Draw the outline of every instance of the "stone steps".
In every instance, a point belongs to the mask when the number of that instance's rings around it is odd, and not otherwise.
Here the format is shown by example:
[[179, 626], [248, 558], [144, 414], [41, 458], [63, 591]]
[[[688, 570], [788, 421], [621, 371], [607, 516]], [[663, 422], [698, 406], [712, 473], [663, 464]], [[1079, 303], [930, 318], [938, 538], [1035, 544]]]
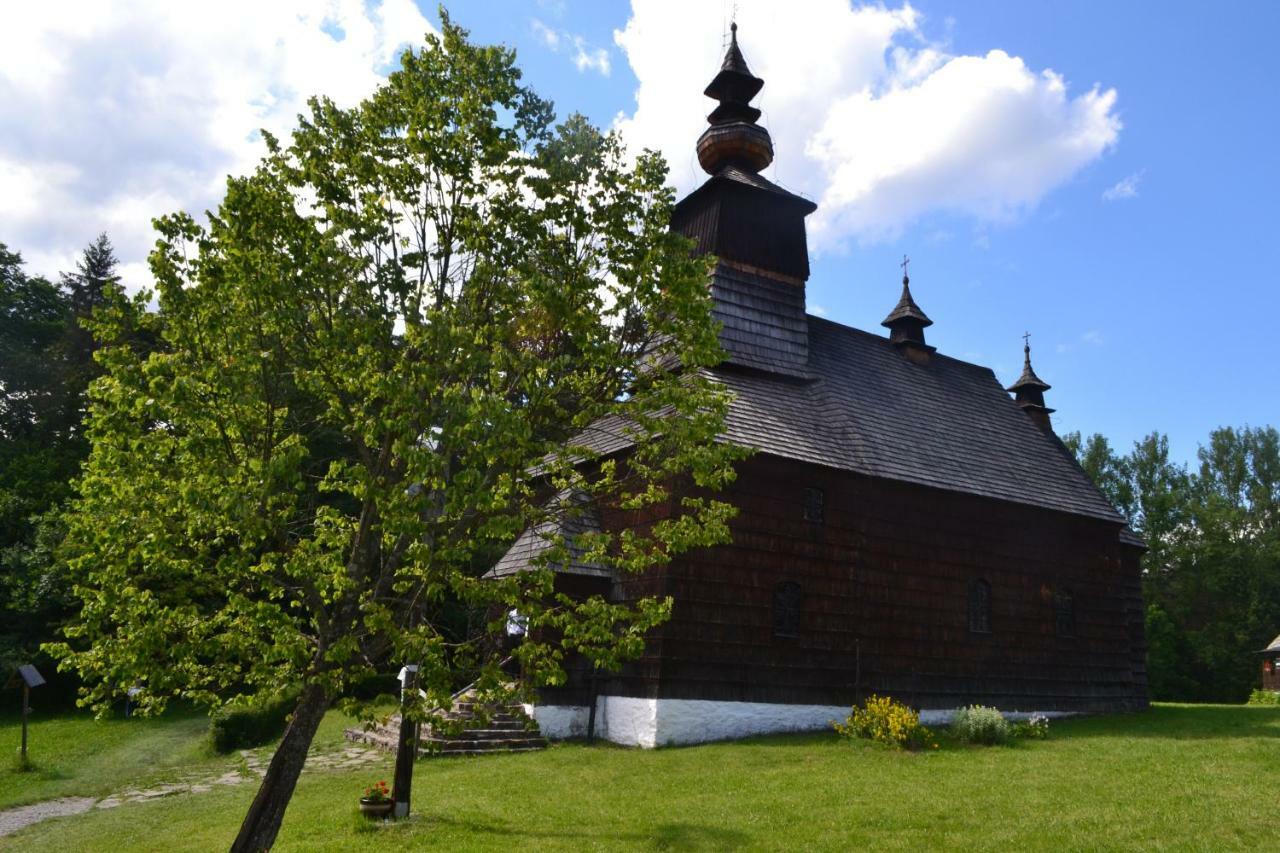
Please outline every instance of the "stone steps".
[[[454, 725], [442, 726], [438, 732], [424, 726], [418, 737], [418, 755], [435, 757], [462, 756], [535, 751], [546, 747], [547, 743], [520, 705], [508, 705], [497, 708], [487, 708], [465, 700], [454, 702], [453, 708], [442, 716], [450, 724], [459, 724], [464, 727], [456, 730]], [[401, 718], [397, 715], [373, 729], [354, 728], [345, 730], [346, 739], [392, 752], [397, 750]], [[481, 720], [480, 711], [488, 711]]]

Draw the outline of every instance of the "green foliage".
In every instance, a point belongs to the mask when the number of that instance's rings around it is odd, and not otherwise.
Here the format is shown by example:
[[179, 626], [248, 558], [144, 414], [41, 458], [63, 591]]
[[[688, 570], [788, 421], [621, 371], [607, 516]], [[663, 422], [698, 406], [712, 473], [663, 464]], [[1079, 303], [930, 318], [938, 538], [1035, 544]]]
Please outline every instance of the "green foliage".
[[1156, 432], [1136, 444], [1127, 456], [1118, 456], [1100, 435], [1083, 440], [1075, 433], [1063, 439], [1102, 490], [1123, 510], [1150, 548], [1143, 562], [1149, 682], [1152, 698], [1241, 702], [1257, 683], [1257, 664], [1253, 654], [1280, 630], [1280, 434], [1274, 427], [1234, 429], [1227, 426], [1213, 431], [1199, 450], [1195, 470], [1169, 460], [1168, 439]]
[[[55, 627], [73, 611], [70, 583], [54, 552], [65, 531], [59, 515], [88, 447], [81, 424], [88, 384], [99, 371], [92, 360], [94, 312], [115, 303], [123, 320], [122, 330], [136, 331], [136, 314], [127, 303], [114, 272], [116, 262], [105, 234], [87, 248], [75, 274], [62, 276], [58, 285], [23, 271], [21, 257], [0, 244], [0, 667], [8, 669], [18, 662], [45, 662], [38, 654], [39, 644], [53, 638]], [[55, 680], [43, 695], [51, 699], [59, 687]]]
[[996, 708], [978, 705], [974, 705], [957, 709], [950, 725], [951, 731], [956, 737], [965, 742], [984, 745], [994, 745], [1007, 743], [1014, 735], [1014, 727]]
[[[473, 45], [445, 14], [443, 24], [369, 99], [349, 110], [315, 97], [288, 144], [266, 135], [269, 154], [250, 176], [228, 179], [225, 198], [205, 225], [182, 213], [161, 218], [150, 264], [157, 283], [154, 349], [105, 344], [94, 353], [105, 374], [93, 384], [87, 430], [93, 444], [69, 513], [63, 549], [81, 609], [64, 642], [48, 647], [86, 683], [82, 702], [104, 711], [125, 684], [142, 684], [141, 713], [155, 713], [175, 695], [215, 706], [228, 696], [299, 684], [312, 705], [331, 702], [365, 679], [416, 661], [424, 694], [409, 714], [424, 719], [464, 680], [476, 679], [477, 702], [508, 698], [497, 642], [507, 612], [519, 610], [530, 628], [516, 655], [528, 687], [563, 682], [565, 655], [580, 653], [596, 666], [612, 669], [641, 653], [646, 632], [669, 616], [670, 601], [655, 597], [624, 605], [593, 597], [581, 602], [553, 591], [551, 567], [569, 554], [626, 575], [726, 539], [732, 508], [715, 497], [742, 451], [719, 443], [729, 394], [698, 370], [721, 359], [707, 282], [709, 268], [669, 226], [673, 198], [661, 158], [648, 152], [628, 161], [619, 140], [574, 117], [553, 127], [551, 106], [523, 85], [511, 49]], [[542, 567], [503, 580], [482, 577], [493, 557], [530, 526], [548, 532]], [[565, 542], [559, 523], [589, 506], [634, 525]], [[108, 332], [126, 318], [108, 304], [99, 325]]]
[[256, 747], [269, 742], [280, 736], [298, 700], [300, 690], [280, 691], [243, 702], [224, 705], [210, 715], [209, 743], [216, 753], [223, 754], [239, 749]]
[[918, 712], [890, 698], [872, 695], [866, 699], [861, 707], [855, 705], [845, 723], [835, 722], [832, 726], [841, 737], [867, 739], [899, 748], [911, 749], [938, 748], [938, 744], [933, 739], [932, 731], [920, 723]]
[[1250, 695], [1247, 704], [1251, 705], [1272, 706], [1280, 705], [1280, 691], [1254, 689]]

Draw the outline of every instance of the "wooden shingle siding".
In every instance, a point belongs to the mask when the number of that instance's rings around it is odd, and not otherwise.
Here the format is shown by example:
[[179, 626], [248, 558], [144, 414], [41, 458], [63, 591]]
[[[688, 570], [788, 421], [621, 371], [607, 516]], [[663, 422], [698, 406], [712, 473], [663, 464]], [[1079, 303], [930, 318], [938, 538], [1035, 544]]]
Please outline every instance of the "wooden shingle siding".
[[[742, 464], [728, 498], [740, 508], [731, 544], [693, 553], [642, 578], [615, 585], [615, 595], [671, 594], [675, 601], [672, 621], [656, 631], [644, 661], [608, 682], [609, 692], [621, 695], [785, 703], [850, 704], [871, 693], [890, 694], [923, 708], [951, 708], [974, 701], [1019, 710], [1116, 711], [1146, 706], [1137, 550], [1118, 541], [1119, 526], [1108, 522], [758, 456]], [[799, 583], [804, 596], [797, 637], [777, 637], [774, 630], [774, 594], [779, 583]], [[973, 634], [968, 623], [969, 584], [978, 575], [991, 586], [991, 634]], [[1059, 587], [1072, 589], [1076, 613], [1075, 637], [1057, 636], [1053, 595]], [[824, 524], [806, 523], [794, 509], [808, 487], [824, 489]]]

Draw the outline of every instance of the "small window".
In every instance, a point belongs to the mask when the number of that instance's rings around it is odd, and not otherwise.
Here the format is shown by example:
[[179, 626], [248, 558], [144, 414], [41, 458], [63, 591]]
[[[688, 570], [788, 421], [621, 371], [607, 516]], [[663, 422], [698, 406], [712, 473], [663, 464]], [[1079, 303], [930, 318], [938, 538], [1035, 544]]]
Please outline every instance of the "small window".
[[1056, 628], [1057, 635], [1061, 637], [1074, 637], [1076, 633], [1074, 601], [1074, 597], [1070, 591], [1059, 591], [1054, 596], [1054, 601]]
[[775, 586], [773, 607], [774, 625], [774, 636], [779, 637], [793, 638], [798, 636], [799, 630], [802, 593], [800, 585], [793, 581], [785, 581]]
[[968, 615], [969, 630], [974, 633], [991, 633], [991, 593], [990, 584], [983, 579], [975, 579], [969, 584]]
[[817, 488], [805, 488], [804, 493], [803, 516], [805, 521], [817, 523], [822, 523], [824, 519], [824, 491]]

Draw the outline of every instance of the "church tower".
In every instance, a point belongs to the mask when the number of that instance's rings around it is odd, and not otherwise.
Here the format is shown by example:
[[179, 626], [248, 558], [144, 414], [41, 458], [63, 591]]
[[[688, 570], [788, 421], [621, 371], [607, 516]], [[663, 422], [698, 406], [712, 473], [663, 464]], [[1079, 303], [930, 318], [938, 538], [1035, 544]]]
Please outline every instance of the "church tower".
[[804, 289], [809, 273], [805, 220], [817, 205], [776, 185], [758, 174], [774, 160], [769, 131], [757, 123], [762, 112], [749, 104], [765, 83], [752, 74], [738, 45], [736, 23], [731, 26], [731, 41], [720, 70], [703, 92], [719, 104], [708, 116], [709, 125], [696, 142], [699, 162], [710, 177], [676, 205], [671, 227], [693, 239], [698, 254], [713, 254], [719, 259], [712, 283], [717, 319], [724, 323], [721, 339], [731, 365], [798, 378], [808, 377], [808, 339]]

